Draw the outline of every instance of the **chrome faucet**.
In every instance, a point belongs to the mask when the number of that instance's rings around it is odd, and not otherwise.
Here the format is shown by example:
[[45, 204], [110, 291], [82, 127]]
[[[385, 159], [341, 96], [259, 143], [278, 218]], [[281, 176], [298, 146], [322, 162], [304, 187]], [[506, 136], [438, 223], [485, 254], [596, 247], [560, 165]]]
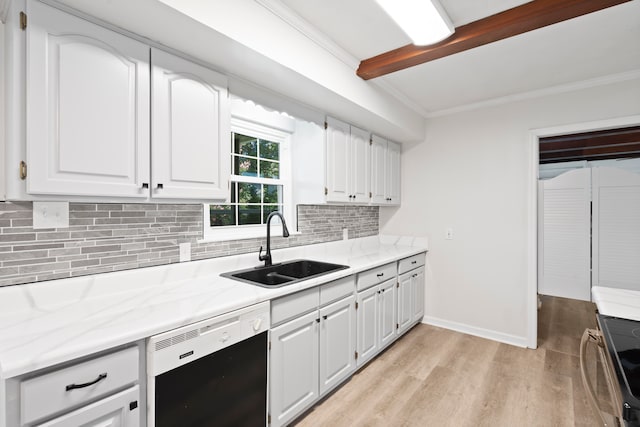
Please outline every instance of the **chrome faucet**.
[[259, 250], [259, 260], [265, 262], [265, 267], [272, 266], [272, 261], [270, 245], [270, 224], [272, 217], [277, 216], [279, 217], [282, 223], [283, 234], [282, 235], [284, 238], [289, 237], [289, 234], [284, 217], [280, 213], [276, 211], [277, 212], [272, 212], [268, 215], [266, 223], [267, 228], [266, 247], [266, 252], [263, 256], [262, 253], [263, 247], [261, 246]]

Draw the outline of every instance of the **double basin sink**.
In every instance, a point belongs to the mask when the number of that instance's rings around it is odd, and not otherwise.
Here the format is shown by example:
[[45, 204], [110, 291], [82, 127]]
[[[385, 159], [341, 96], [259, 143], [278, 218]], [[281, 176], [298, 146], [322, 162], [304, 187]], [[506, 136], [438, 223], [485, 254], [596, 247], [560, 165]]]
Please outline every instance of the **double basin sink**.
[[295, 260], [269, 266], [252, 268], [220, 274], [221, 276], [268, 288], [278, 287], [291, 284], [330, 273], [336, 271], [349, 268], [349, 266], [310, 260]]

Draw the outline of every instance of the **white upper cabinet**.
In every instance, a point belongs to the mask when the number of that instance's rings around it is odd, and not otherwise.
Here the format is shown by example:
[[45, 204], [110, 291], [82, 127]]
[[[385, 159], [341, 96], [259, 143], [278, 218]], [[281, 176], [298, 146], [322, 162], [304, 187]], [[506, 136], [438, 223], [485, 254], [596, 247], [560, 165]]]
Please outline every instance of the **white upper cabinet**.
[[346, 123], [327, 117], [326, 142], [326, 200], [336, 202], [347, 202], [351, 201], [349, 184], [350, 132], [350, 126]]
[[370, 133], [335, 119], [327, 117], [326, 142], [326, 201], [334, 202], [369, 204], [370, 163]]
[[143, 44], [37, 2], [29, 2], [26, 57], [27, 84], [26, 119], [26, 158], [28, 169], [27, 192], [32, 194], [129, 197], [146, 198], [148, 193], [142, 186], [149, 174], [149, 47]]
[[400, 182], [401, 148], [399, 144], [384, 139], [378, 136], [372, 135], [371, 156], [371, 203], [382, 205], [400, 205]]
[[157, 49], [152, 49], [152, 190], [152, 198], [222, 199], [227, 197], [230, 160], [229, 121], [220, 119], [229, 115], [226, 77], [213, 71]]

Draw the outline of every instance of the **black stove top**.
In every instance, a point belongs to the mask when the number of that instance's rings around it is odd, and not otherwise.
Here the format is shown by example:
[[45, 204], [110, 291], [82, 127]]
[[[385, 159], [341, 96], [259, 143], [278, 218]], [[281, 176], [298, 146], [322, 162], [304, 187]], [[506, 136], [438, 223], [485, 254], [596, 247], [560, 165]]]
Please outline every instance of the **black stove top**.
[[606, 342], [610, 357], [614, 365], [623, 401], [622, 413], [625, 420], [630, 425], [640, 425], [640, 322], [631, 320], [612, 317], [601, 315], [597, 316]]

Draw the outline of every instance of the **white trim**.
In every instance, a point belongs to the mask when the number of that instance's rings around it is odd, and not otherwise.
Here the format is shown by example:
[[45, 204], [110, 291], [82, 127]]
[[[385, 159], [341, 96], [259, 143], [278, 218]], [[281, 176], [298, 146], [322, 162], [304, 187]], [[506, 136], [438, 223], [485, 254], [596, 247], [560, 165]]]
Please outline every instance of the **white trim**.
[[302, 17], [282, 2], [279, 0], [254, 0], [259, 4], [316, 44], [355, 71], [359, 67], [360, 61], [337, 44], [331, 39]]
[[429, 118], [438, 117], [463, 112], [494, 106], [501, 105], [517, 101], [536, 98], [568, 92], [600, 86], [636, 79], [640, 79], [640, 69], [631, 71], [570, 83], [553, 86], [547, 88], [519, 93], [472, 103], [450, 108], [430, 112], [424, 117]]
[[529, 242], [527, 246], [527, 295], [526, 299], [527, 321], [527, 334], [526, 345], [531, 348], [537, 348], [537, 305], [538, 297], [537, 293], [538, 283], [537, 255], [538, 251], [537, 223], [538, 219], [538, 179], [539, 167], [538, 163], [539, 149], [539, 138], [575, 133], [601, 130], [640, 124], [640, 115], [632, 115], [623, 117], [564, 125], [530, 130], [529, 135], [529, 170], [527, 188], [527, 234]]
[[9, 11], [10, 1], [12, 0], [0, 0], [0, 22], [5, 23], [6, 23], [6, 19]]
[[[213, 242], [234, 241], [246, 239], [266, 238], [266, 227], [263, 223], [259, 225], [242, 226], [232, 227], [226, 227], [216, 230], [215, 231], [215, 235], [211, 235], [197, 240], [197, 243], [206, 243]], [[282, 236], [282, 229], [281, 225], [274, 222], [271, 223], [271, 235], [275, 237]], [[301, 235], [302, 233], [288, 226], [289, 234], [290, 236]], [[205, 225], [209, 219], [206, 211], [208, 206], [206, 203], [203, 210], [204, 212], [204, 217]]]
[[422, 321], [423, 323], [456, 331], [463, 333], [480, 337], [520, 347], [527, 347], [527, 338], [499, 332], [492, 330], [472, 326], [465, 324], [442, 319], [430, 316], [425, 316]]

